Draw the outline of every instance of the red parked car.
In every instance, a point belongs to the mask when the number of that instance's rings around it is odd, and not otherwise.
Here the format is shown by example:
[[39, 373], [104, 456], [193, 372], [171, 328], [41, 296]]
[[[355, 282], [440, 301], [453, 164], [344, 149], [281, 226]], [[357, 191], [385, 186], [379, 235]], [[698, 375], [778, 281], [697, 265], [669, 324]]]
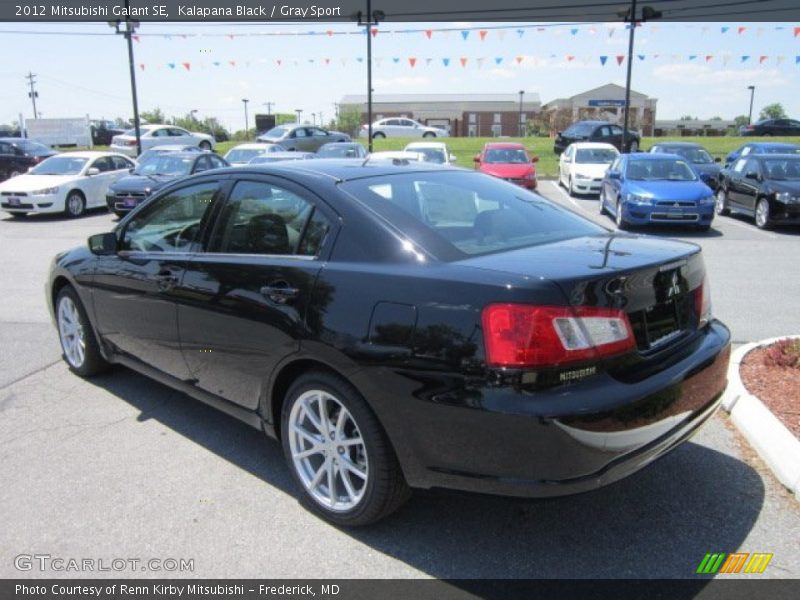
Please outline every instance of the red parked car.
[[522, 144], [507, 142], [500, 143], [487, 143], [479, 155], [473, 157], [477, 169], [481, 172], [503, 179], [531, 190], [535, 190], [537, 186], [536, 171], [534, 163], [538, 161], [538, 156], [531, 157]]

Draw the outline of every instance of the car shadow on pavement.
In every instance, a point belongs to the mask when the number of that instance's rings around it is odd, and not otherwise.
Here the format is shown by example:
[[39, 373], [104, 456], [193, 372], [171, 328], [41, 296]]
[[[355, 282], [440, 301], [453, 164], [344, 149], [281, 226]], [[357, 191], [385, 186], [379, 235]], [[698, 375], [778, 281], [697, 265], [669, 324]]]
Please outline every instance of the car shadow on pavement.
[[[730, 552], [740, 548], [756, 521], [766, 495], [761, 476], [745, 462], [691, 441], [631, 477], [596, 491], [566, 497], [534, 500], [505, 498], [436, 490], [418, 491], [400, 511], [374, 526], [340, 531], [376, 550], [437, 578], [673, 578], [694, 577], [697, 566], [707, 552]], [[140, 411], [139, 421], [152, 419], [287, 494], [297, 495], [279, 444], [233, 418], [147, 378], [120, 367], [111, 374], [90, 380]], [[721, 423], [712, 421], [707, 427], [723, 428]], [[306, 511], [305, 519], [318, 519]]]

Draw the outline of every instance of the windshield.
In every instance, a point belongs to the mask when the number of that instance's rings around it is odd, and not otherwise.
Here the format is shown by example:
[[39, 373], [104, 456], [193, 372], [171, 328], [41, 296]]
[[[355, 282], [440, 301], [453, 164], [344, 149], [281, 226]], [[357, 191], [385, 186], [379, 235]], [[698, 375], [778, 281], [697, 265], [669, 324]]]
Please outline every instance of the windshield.
[[712, 163], [715, 161], [707, 151], [701, 148], [683, 147], [678, 147], [667, 151], [672, 153], [677, 154], [685, 158], [693, 164], [701, 164]]
[[789, 158], [785, 159], [767, 159], [762, 161], [762, 165], [767, 178], [774, 180], [800, 180], [800, 159]]
[[194, 159], [190, 158], [172, 156], [168, 154], [156, 154], [139, 163], [133, 172], [138, 175], [181, 175], [188, 174], [191, 170]]
[[[136, 136], [136, 130], [134, 129], [127, 129], [122, 135], [134, 137]], [[140, 127], [140, 136], [143, 136], [150, 131], [151, 128], [144, 127]]]
[[591, 135], [594, 130], [596, 126], [594, 124], [586, 123], [576, 123], [569, 127], [563, 132], [563, 136], [568, 137], [587, 137]]
[[664, 158], [666, 159], [630, 160], [628, 163], [626, 173], [627, 178], [632, 180], [647, 181], [665, 180], [674, 181], [694, 181], [697, 179], [691, 167], [683, 160]]
[[262, 134], [262, 135], [266, 137], [281, 138], [286, 134], [288, 130], [283, 127], [275, 127]]
[[483, 162], [491, 164], [520, 164], [529, 163], [530, 159], [525, 151], [520, 149], [490, 149], [486, 151]]
[[250, 162], [251, 159], [262, 154], [268, 150], [265, 148], [243, 149], [234, 148], [227, 153], [224, 158], [231, 163], [237, 162], [242, 163]]
[[437, 148], [415, 147], [407, 147], [406, 151], [422, 154], [425, 161], [439, 164], [443, 164], [447, 162], [447, 157], [445, 152], [441, 149]]
[[575, 162], [582, 164], [609, 164], [615, 160], [618, 154], [615, 150], [603, 148], [591, 148], [587, 149], [578, 149], [576, 153]]
[[444, 260], [452, 260], [606, 232], [602, 228], [532, 193], [501, 180], [470, 172], [448, 171], [443, 172], [405, 173], [353, 180], [342, 184], [342, 188], [434, 255]]
[[79, 174], [88, 161], [88, 158], [59, 155], [45, 160], [31, 170], [29, 173], [39, 175], [75, 175]]
[[321, 158], [355, 158], [362, 157], [363, 153], [359, 151], [358, 147], [354, 145], [349, 146], [324, 146], [317, 151], [317, 156]]

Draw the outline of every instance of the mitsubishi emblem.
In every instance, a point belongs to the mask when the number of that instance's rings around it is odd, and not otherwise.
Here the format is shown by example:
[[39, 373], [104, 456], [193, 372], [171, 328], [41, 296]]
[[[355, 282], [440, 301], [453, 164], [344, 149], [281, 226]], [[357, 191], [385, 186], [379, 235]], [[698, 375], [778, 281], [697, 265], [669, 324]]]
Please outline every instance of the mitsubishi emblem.
[[678, 271], [674, 271], [672, 275], [670, 286], [668, 289], [667, 296], [668, 298], [672, 298], [678, 295], [680, 292], [679, 278]]

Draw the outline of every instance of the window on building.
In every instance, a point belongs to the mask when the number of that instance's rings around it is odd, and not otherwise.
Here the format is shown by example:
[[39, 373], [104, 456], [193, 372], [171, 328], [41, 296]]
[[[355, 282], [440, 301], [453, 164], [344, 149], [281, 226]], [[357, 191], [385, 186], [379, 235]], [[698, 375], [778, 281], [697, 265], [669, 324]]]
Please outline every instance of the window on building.
[[471, 113], [468, 115], [469, 123], [470, 124], [476, 124], [477, 122], [477, 114], [475, 113]]
[[501, 113], [494, 113], [494, 117], [493, 120], [494, 124], [500, 124], [502, 116]]

